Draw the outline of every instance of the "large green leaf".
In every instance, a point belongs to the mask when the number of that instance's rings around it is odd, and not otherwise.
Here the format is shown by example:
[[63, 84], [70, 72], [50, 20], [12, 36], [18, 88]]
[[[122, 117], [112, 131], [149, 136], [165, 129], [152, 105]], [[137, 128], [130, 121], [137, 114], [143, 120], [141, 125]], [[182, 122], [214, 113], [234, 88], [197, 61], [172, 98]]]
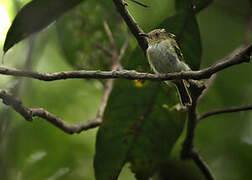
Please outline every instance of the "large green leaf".
[[[164, 163], [168, 158], [173, 145], [178, 137], [181, 133], [184, 125], [185, 116], [185, 112], [178, 111], [171, 107], [178, 102], [178, 98], [174, 91], [174, 87], [163, 86], [158, 82], [144, 82], [121, 80], [123, 81], [116, 81], [107, 106], [104, 116], [104, 121], [97, 134], [96, 151], [94, 163], [96, 178], [104, 180], [117, 178], [123, 166], [127, 162], [131, 162], [131, 168], [138, 179], [150, 177], [160, 164]], [[138, 70], [148, 69], [148, 63], [142, 52], [138, 48], [124, 64], [127, 69], [134, 68]]]
[[33, 0], [22, 8], [17, 15], [14, 20], [7, 34], [3, 49], [5, 53], [14, 45], [23, 39], [29, 36], [35, 32], [37, 32], [41, 30], [57, 19], [58, 17], [68, 10], [72, 8], [84, 0], [71, 0], [73, 1], [65, 0]]

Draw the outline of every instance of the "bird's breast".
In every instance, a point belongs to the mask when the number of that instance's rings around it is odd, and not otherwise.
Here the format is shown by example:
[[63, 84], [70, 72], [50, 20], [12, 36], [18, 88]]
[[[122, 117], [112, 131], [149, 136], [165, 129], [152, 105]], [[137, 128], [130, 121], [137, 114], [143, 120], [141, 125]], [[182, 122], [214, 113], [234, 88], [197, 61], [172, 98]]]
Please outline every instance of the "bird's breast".
[[147, 56], [149, 63], [151, 67], [154, 71], [156, 73], [164, 73], [175, 72], [179, 63], [179, 60], [174, 50], [169, 42], [163, 41], [162, 42], [153, 44], [154, 45], [150, 45], [147, 50]]

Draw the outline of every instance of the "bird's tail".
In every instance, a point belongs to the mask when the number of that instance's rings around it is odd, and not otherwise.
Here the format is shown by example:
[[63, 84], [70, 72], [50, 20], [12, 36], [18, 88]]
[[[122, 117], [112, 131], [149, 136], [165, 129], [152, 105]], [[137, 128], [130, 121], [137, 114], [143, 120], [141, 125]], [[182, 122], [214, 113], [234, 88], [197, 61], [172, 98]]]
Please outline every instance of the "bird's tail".
[[177, 80], [179, 81], [174, 81], [175, 84], [178, 91], [179, 98], [182, 105], [185, 106], [190, 106], [192, 104], [192, 100], [189, 92], [188, 91], [187, 86], [186, 88], [185, 81], [183, 80]]

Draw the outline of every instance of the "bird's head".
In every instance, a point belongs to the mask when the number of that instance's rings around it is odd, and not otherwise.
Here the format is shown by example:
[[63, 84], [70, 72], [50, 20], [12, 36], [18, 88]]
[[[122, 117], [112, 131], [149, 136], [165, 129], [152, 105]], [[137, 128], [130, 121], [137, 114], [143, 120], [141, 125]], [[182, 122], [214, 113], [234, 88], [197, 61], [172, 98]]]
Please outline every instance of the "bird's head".
[[171, 38], [175, 38], [175, 35], [170, 33], [168, 33], [164, 30], [166, 29], [155, 29], [148, 33], [140, 33], [139, 35], [143, 37], [146, 37], [148, 42], [148, 44], [152, 44], [159, 43], [164, 40]]

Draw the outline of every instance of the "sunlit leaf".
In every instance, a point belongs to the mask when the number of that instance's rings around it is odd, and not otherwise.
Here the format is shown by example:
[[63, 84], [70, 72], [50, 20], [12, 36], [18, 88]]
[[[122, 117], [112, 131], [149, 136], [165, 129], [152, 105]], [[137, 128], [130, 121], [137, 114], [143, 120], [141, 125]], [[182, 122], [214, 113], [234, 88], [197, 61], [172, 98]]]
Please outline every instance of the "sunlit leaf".
[[7, 34], [3, 49], [5, 53], [14, 45], [23, 39], [29, 36], [35, 32], [37, 32], [41, 30], [57, 19], [58, 17], [68, 10], [72, 8], [84, 0], [75, 0], [71, 1], [67, 0], [33, 0], [22, 8], [17, 15], [14, 20]]

